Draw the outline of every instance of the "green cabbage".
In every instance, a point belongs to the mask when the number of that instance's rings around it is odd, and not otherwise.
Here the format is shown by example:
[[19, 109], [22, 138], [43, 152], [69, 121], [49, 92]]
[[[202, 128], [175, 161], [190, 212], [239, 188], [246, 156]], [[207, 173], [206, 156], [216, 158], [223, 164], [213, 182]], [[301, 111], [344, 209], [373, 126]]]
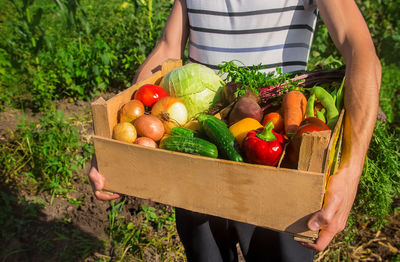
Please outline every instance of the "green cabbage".
[[203, 65], [194, 63], [190, 63], [181, 67], [174, 69], [165, 76], [162, 82], [162, 86], [170, 96], [174, 96], [181, 100], [185, 105], [187, 109], [189, 119], [193, 118], [194, 116], [207, 110], [213, 105], [220, 102], [220, 96], [221, 90], [224, 84], [223, 80], [217, 75], [215, 71]]

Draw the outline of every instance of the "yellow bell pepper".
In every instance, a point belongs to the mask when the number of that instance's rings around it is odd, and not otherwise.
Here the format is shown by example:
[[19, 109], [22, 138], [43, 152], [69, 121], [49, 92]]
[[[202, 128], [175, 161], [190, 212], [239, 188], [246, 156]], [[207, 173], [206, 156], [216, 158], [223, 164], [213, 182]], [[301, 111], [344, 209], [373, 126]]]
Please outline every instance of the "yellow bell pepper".
[[241, 145], [243, 140], [246, 136], [248, 132], [263, 127], [260, 122], [259, 123], [256, 119], [250, 118], [245, 118], [241, 120], [240, 120], [231, 126], [229, 128], [230, 132], [232, 133], [239, 145]]
[[189, 121], [185, 124], [182, 126], [191, 130], [200, 132], [201, 130], [199, 123], [197, 120], [191, 120]]

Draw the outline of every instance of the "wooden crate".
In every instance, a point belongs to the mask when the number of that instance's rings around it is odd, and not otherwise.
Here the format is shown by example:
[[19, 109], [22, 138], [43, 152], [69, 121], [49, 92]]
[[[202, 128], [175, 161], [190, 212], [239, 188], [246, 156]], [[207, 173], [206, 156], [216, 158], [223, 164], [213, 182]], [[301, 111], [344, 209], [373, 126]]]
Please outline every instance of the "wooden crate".
[[327, 174], [335, 161], [335, 151], [337, 140], [339, 142], [343, 111], [332, 136], [330, 131], [316, 132], [304, 135], [301, 144], [299, 166], [297, 170], [278, 167], [273, 167], [215, 159], [159, 149], [155, 149], [122, 142], [111, 139], [113, 127], [117, 124], [117, 114], [122, 105], [131, 100], [136, 89], [147, 83], [157, 84], [171, 70], [182, 65], [180, 60], [170, 60], [165, 62], [160, 70], [147, 79], [130, 87], [107, 101], [101, 97], [92, 103], [92, 110], [95, 134], [93, 137], [99, 172], [106, 178], [105, 190], [116, 192], [198, 212], [231, 219], [268, 228], [273, 230], [286, 232], [304, 241], [312, 241], [317, 238], [318, 232], [308, 231], [307, 222], [310, 216], [322, 207]]

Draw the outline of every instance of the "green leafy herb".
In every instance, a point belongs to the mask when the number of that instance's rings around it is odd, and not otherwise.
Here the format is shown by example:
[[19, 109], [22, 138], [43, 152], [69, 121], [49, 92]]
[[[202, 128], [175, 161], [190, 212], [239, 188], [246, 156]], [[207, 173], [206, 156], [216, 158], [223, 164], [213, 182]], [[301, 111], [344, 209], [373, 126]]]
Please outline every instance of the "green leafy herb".
[[276, 68], [276, 72], [265, 73], [260, 71], [267, 68], [266, 66], [262, 66], [261, 64], [249, 67], [244, 65], [243, 63], [237, 60], [232, 60], [228, 62], [224, 61], [223, 63], [219, 65], [220, 68], [219, 75], [226, 74], [226, 82], [242, 83], [242, 86], [238, 88], [235, 94], [236, 96], [240, 96], [244, 94], [250, 90], [257, 94], [259, 93], [260, 88], [267, 87], [279, 86], [283, 83], [288, 83], [287, 87], [295, 81], [291, 81], [293, 74], [283, 73], [281, 68]]

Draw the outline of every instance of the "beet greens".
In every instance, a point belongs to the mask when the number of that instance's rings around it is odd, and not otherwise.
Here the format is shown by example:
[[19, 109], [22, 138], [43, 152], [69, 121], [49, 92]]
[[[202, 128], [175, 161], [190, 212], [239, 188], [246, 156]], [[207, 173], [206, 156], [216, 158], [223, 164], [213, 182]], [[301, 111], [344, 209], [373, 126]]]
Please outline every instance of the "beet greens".
[[[241, 62], [234, 60], [221, 64], [219, 74], [226, 74], [225, 82], [242, 83], [236, 87], [235, 96], [238, 97], [243, 95], [250, 91], [251, 91], [258, 95], [260, 103], [263, 107], [279, 102], [282, 95], [291, 90], [299, 90], [304, 91], [308, 88], [312, 87], [317, 84], [337, 82], [341, 82], [344, 76], [344, 68], [334, 69], [328, 69], [299, 73], [282, 73], [281, 68], [277, 68], [276, 72], [266, 73], [260, 72], [260, 70], [265, 69], [261, 64], [250, 67], [244, 66]], [[239, 66], [234, 62], [240, 62], [243, 66]]]

